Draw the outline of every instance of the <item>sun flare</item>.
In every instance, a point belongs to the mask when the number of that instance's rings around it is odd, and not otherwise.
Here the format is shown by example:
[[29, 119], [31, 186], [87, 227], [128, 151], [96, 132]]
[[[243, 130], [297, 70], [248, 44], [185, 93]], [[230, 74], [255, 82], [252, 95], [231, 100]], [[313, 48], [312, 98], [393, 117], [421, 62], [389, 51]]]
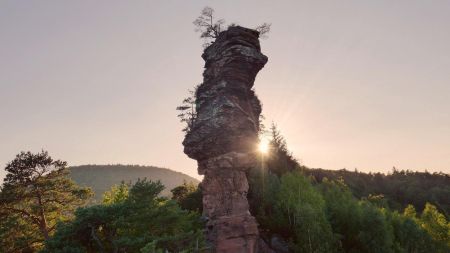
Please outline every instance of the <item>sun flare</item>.
[[258, 145], [258, 149], [260, 153], [264, 154], [268, 153], [269, 149], [269, 143], [267, 139], [261, 139]]

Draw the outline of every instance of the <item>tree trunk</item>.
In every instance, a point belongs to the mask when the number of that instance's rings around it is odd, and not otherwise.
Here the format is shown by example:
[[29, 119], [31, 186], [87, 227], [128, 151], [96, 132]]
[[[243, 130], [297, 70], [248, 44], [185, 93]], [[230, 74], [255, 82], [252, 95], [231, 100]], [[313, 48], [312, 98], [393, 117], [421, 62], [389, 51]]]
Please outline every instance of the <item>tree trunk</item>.
[[42, 234], [44, 236], [45, 240], [48, 240], [49, 238], [49, 232], [45, 214], [44, 209], [43, 203], [42, 202], [42, 198], [39, 192], [38, 192], [37, 196], [39, 208], [39, 212], [40, 222], [39, 226]]

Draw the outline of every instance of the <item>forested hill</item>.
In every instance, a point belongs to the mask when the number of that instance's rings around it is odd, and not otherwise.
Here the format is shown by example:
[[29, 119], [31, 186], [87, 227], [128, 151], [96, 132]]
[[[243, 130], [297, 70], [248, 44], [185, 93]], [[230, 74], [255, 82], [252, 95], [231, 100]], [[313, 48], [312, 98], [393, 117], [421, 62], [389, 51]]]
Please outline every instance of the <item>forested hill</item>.
[[168, 195], [173, 188], [182, 184], [183, 184], [183, 181], [192, 182], [196, 184], [200, 181], [185, 174], [168, 169], [151, 166], [127, 165], [83, 165], [81, 166], [74, 166], [69, 168], [70, 172], [70, 177], [79, 185], [91, 187], [95, 194], [95, 200], [101, 200], [104, 192], [109, 190], [113, 185], [120, 184], [121, 181], [130, 182], [135, 182], [138, 178], [142, 179], [146, 178], [153, 181], [160, 180], [165, 187], [164, 191], [161, 193], [164, 195]]
[[[355, 197], [359, 198], [372, 198], [372, 201], [380, 201], [385, 204], [394, 209], [401, 210], [409, 204], [414, 205], [420, 212], [428, 201], [436, 206], [448, 217], [450, 212], [450, 177], [448, 174], [438, 173], [402, 171], [395, 170], [388, 174], [378, 173], [365, 173], [356, 171], [342, 170], [334, 170], [314, 169], [304, 168], [304, 174], [313, 176], [317, 182], [321, 182], [323, 178], [334, 179], [342, 178], [351, 190]], [[160, 180], [164, 184], [166, 188], [161, 194], [168, 195], [173, 188], [180, 185], [185, 181], [197, 184], [198, 180], [182, 173], [168, 169], [151, 166], [125, 165], [84, 165], [78, 166], [70, 167], [71, 177], [78, 184], [91, 187], [95, 193], [95, 199], [100, 200], [104, 192], [110, 190], [111, 186], [118, 184], [122, 181], [129, 182], [134, 182], [139, 178], [146, 178], [153, 181]], [[379, 199], [382, 194], [383, 198]]]
[[450, 213], [450, 175], [442, 173], [436, 173], [403, 171], [393, 170], [390, 174], [374, 173], [365, 173], [356, 171], [340, 170], [308, 169], [304, 169], [305, 173], [314, 177], [316, 181], [321, 182], [323, 178], [334, 179], [342, 178], [357, 198], [367, 198], [371, 195], [372, 200], [385, 201], [392, 208], [400, 210], [409, 204], [414, 205], [420, 212], [424, 207], [426, 202], [430, 202], [444, 212], [447, 217]]

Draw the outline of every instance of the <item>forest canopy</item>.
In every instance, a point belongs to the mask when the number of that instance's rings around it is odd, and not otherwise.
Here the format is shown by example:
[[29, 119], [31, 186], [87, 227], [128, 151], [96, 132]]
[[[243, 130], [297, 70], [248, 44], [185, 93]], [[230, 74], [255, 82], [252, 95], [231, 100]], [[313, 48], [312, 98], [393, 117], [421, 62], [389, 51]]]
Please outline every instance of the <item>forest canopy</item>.
[[[448, 215], [449, 175], [441, 173], [415, 172], [394, 170], [387, 175], [379, 173], [371, 174], [348, 170], [334, 171], [308, 168], [300, 164], [288, 150], [286, 140], [274, 125], [270, 131], [270, 150], [263, 162], [248, 173], [250, 188], [248, 195], [251, 213], [257, 218], [262, 237], [272, 248], [282, 252], [448, 252], [450, 245], [450, 225]], [[194, 183], [186, 181], [171, 190], [171, 198], [161, 196], [164, 186], [159, 181], [139, 180], [133, 183], [123, 182], [114, 186], [104, 194], [102, 203], [86, 206], [92, 193], [89, 189], [78, 186], [69, 179], [65, 162], [53, 159], [44, 151], [40, 153], [21, 152], [7, 167], [8, 175], [1, 189], [0, 224], [0, 244], [4, 252], [206, 252], [208, 247], [203, 237], [202, 198], [201, 189]], [[43, 205], [39, 206], [39, 198], [33, 196], [35, 189], [42, 189]], [[39, 209], [44, 211], [47, 227], [42, 226]], [[73, 204], [62, 206], [55, 201], [63, 201]]]

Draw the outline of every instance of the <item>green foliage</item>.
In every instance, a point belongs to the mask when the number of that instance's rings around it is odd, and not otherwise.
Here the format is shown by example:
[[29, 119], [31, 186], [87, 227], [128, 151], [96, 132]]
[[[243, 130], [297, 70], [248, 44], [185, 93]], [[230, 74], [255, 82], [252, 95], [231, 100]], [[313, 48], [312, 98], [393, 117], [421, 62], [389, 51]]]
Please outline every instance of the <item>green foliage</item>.
[[450, 224], [447, 220], [444, 215], [439, 212], [436, 207], [428, 203], [427, 203], [424, 210], [421, 215], [420, 220], [421, 225], [428, 233], [439, 245], [442, 251], [442, 253], [444, 249], [450, 249]]
[[450, 211], [450, 177], [448, 174], [440, 173], [435, 173], [431, 174], [427, 172], [399, 171], [395, 169], [391, 173], [386, 175], [381, 173], [366, 173], [355, 171], [341, 170], [304, 169], [304, 174], [313, 176], [317, 182], [321, 182], [323, 178], [328, 178], [332, 180], [336, 180], [342, 178], [349, 187], [353, 194], [359, 199], [383, 195], [383, 204], [389, 206], [389, 208], [400, 211], [411, 203], [417, 210], [421, 211], [425, 208], [425, 204], [429, 202], [438, 208], [448, 219]]
[[339, 238], [342, 249], [349, 252], [359, 244], [358, 239], [360, 228], [359, 218], [361, 214], [358, 203], [342, 180], [335, 181], [331, 181], [324, 179], [322, 183], [318, 187], [325, 201], [325, 209], [327, 217], [332, 227], [336, 237]]
[[448, 241], [449, 227], [446, 218], [433, 206], [428, 204], [422, 215], [418, 217], [413, 206], [408, 206], [402, 214], [396, 211], [392, 211], [379, 205], [379, 201], [367, 200], [359, 200], [353, 196], [347, 185], [341, 180], [334, 181], [324, 178], [320, 184], [315, 184], [309, 179], [299, 173], [286, 173], [280, 178], [272, 174], [256, 173], [254, 170], [250, 177], [253, 186], [259, 186], [250, 190], [251, 201], [257, 199], [257, 204], [253, 204], [252, 212], [256, 215], [264, 236], [268, 238], [276, 234], [281, 235], [286, 241], [290, 242], [290, 247], [293, 252], [365, 252], [369, 253], [384, 252], [394, 252], [398, 253], [411, 252], [449, 252]]
[[265, 230], [269, 230], [273, 232], [273, 234], [276, 229], [276, 225], [278, 221], [273, 218], [275, 210], [274, 205], [276, 199], [277, 193], [280, 187], [280, 180], [276, 175], [269, 173], [267, 169], [263, 168], [256, 168], [249, 171], [247, 176], [249, 181], [249, 192], [247, 197], [249, 202], [250, 211], [253, 215], [257, 217], [259, 223], [261, 228]]
[[[393, 252], [397, 253], [416, 252], [450, 252], [450, 230], [446, 216], [435, 205], [427, 204], [419, 217], [414, 206], [406, 204], [405, 199], [413, 200], [414, 204], [420, 207], [424, 200], [430, 199], [445, 209], [448, 204], [449, 187], [448, 175], [438, 174], [403, 172], [395, 171], [391, 175], [375, 174], [366, 174], [358, 172], [313, 170], [300, 166], [290, 154], [282, 137], [276, 127], [272, 126], [271, 152], [261, 162], [261, 167], [252, 169], [248, 174], [250, 188], [248, 196], [251, 211], [257, 218], [263, 238], [270, 243], [270, 238], [279, 235], [289, 244], [291, 252], [361, 252], [370, 253]], [[390, 209], [400, 209], [402, 206], [406, 207], [402, 213]], [[438, 192], [434, 183], [443, 189]], [[288, 163], [297, 165], [289, 167]], [[410, 195], [401, 196], [405, 192]], [[331, 180], [325, 176], [331, 175]], [[412, 196], [413, 192], [417, 197]]]
[[259, 170], [253, 170], [250, 177], [252, 187], [250, 192], [250, 196], [252, 211], [256, 216], [265, 236], [270, 236], [276, 234], [280, 235], [290, 242], [290, 248], [296, 252], [332, 252], [336, 242], [333, 235], [330, 225], [325, 215], [324, 202], [323, 198], [306, 177], [297, 172], [284, 174], [280, 179], [275, 175]]
[[0, 243], [2, 251], [1, 252], [32, 252], [36, 249], [39, 249], [42, 245], [43, 239], [39, 232], [39, 227], [34, 224], [26, 222], [21, 216], [20, 214], [11, 213], [6, 217], [4, 216], [0, 217]]
[[191, 182], [184, 181], [182, 185], [178, 186], [171, 190], [172, 194], [172, 199], [176, 201], [180, 206], [182, 208], [186, 210], [202, 213], [202, 193], [200, 188], [196, 185]]
[[404, 216], [409, 218], [412, 219], [416, 219], [417, 213], [415, 207], [412, 205], [408, 205], [404, 210], [403, 214]]
[[127, 183], [135, 183], [140, 178], [146, 178], [155, 181], [160, 180], [166, 188], [160, 194], [164, 196], [170, 196], [170, 189], [180, 185], [185, 181], [199, 184], [198, 180], [185, 174], [168, 169], [151, 166], [127, 165], [84, 165], [78, 166], [69, 167], [70, 173], [70, 178], [80, 185], [91, 187], [94, 192], [95, 203], [102, 203], [104, 193], [110, 190], [112, 186], [120, 184], [122, 180]]
[[[198, 214], [189, 212], [181, 209], [176, 202], [159, 196], [164, 187], [160, 182], [153, 182], [139, 179], [129, 190], [127, 184], [122, 184], [114, 188], [107, 195], [109, 199], [115, 201], [106, 201], [106, 204], [77, 209], [74, 221], [60, 223], [54, 237], [47, 241], [44, 252], [50, 252], [55, 253], [64, 252], [159, 252], [167, 250], [171, 252], [180, 252], [187, 249], [194, 249], [203, 247], [202, 227]], [[128, 196], [123, 200], [124, 192], [128, 192]]]
[[22, 152], [16, 156], [14, 160], [7, 164], [6, 168], [7, 174], [0, 192], [0, 243], [6, 252], [27, 251], [32, 251], [41, 248], [43, 241], [48, 238], [53, 234], [57, 221], [67, 220], [76, 208], [83, 205], [92, 194], [89, 188], [79, 188], [74, 182], [67, 178], [68, 172], [66, 168], [66, 162], [58, 160], [53, 160], [46, 151], [35, 154], [28, 152]]
[[421, 253], [432, 252], [436, 252], [436, 244], [432, 240], [428, 233], [420, 227], [420, 225], [412, 218], [404, 214], [403, 215], [396, 211], [394, 212], [387, 212], [385, 213], [387, 221], [391, 224], [394, 241], [392, 247], [393, 251], [399, 253], [414, 252]]
[[359, 218], [359, 225], [360, 223], [358, 239], [360, 243], [360, 250], [357, 251], [371, 253], [369, 252], [378, 253], [383, 253], [392, 252], [393, 235], [389, 225], [390, 225], [386, 220], [382, 210], [378, 208], [369, 202], [365, 201], [360, 201], [359, 205], [361, 216], [357, 218]]
[[123, 180], [119, 185], [114, 185], [111, 189], [111, 190], [104, 193], [103, 196], [103, 204], [114, 204], [123, 202], [127, 200], [129, 196], [129, 188], [130, 184], [126, 184]]
[[391, 252], [393, 237], [389, 222], [385, 218], [385, 210], [378, 207], [370, 201], [358, 201], [352, 194], [342, 180], [332, 181], [325, 179], [317, 186], [325, 200], [327, 217], [337, 238], [339, 238], [341, 250], [345, 252]]
[[320, 193], [315, 190], [309, 180], [299, 173], [287, 173], [280, 177], [280, 187], [276, 196], [275, 207], [275, 216], [279, 223], [280, 229], [284, 229], [293, 234], [292, 243], [292, 248], [297, 252], [332, 252], [334, 247], [334, 239], [330, 224], [326, 218], [324, 210], [325, 203]]

